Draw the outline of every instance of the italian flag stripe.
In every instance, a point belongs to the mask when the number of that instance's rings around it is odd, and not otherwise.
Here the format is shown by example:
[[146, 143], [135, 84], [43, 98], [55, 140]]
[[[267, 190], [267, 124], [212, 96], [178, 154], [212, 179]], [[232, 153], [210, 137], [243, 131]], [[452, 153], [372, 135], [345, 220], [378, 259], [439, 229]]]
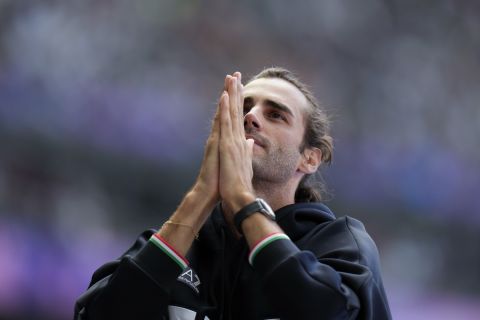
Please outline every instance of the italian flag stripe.
[[282, 233], [275, 233], [269, 235], [255, 245], [251, 251], [248, 258], [250, 265], [254, 266], [253, 265], [253, 261], [257, 254], [265, 247], [274, 241], [282, 239], [289, 239], [289, 238], [286, 234]]
[[183, 270], [188, 267], [188, 261], [181, 255], [170, 245], [167, 242], [167, 241], [157, 234], [155, 234], [150, 237], [149, 241], [150, 241], [159, 248], [166, 254], [176, 262], [182, 269]]

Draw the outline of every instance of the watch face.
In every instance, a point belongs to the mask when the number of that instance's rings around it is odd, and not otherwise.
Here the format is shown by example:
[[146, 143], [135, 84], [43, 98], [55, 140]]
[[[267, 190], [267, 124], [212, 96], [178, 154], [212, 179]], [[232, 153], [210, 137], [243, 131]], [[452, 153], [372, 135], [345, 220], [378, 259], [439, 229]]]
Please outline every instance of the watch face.
[[272, 209], [266, 201], [260, 198], [257, 198], [257, 202], [258, 200], [263, 208], [262, 207], [262, 211], [263, 213], [269, 216], [274, 220], [275, 220], [275, 214]]

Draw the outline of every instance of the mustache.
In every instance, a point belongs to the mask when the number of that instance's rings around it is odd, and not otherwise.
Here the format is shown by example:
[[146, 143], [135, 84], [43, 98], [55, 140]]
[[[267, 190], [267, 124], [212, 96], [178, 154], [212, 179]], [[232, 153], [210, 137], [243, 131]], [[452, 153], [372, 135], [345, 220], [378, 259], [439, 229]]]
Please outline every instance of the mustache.
[[247, 140], [248, 139], [252, 139], [259, 145], [265, 148], [267, 148], [270, 146], [270, 142], [264, 137], [259, 134], [255, 129], [249, 128], [245, 128], [245, 132]]

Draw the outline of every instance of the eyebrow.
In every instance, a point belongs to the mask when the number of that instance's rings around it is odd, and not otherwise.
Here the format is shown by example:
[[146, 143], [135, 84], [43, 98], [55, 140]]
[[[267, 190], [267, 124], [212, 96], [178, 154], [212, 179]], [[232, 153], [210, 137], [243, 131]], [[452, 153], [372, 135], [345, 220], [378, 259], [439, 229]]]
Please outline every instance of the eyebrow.
[[286, 105], [267, 99], [265, 101], [267, 105], [273, 108], [284, 112], [289, 114], [292, 117], [294, 117], [293, 113], [290, 108], [289, 109]]
[[[265, 99], [265, 104], [270, 107], [275, 109], [279, 110], [288, 114], [292, 117], [294, 118], [295, 117], [293, 113], [290, 108], [283, 104], [269, 99]], [[248, 104], [253, 103], [253, 98], [251, 97], [245, 97], [244, 102], [244, 104]]]

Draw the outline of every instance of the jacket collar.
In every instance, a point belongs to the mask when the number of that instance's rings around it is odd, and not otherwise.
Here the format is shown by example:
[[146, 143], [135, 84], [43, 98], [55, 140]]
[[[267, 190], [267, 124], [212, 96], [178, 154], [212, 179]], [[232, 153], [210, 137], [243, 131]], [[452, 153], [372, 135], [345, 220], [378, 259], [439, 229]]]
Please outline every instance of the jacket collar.
[[[313, 202], [311, 203], [298, 203], [287, 205], [275, 211], [276, 219], [278, 224], [293, 241], [300, 238], [313, 228], [321, 224], [334, 220], [336, 215], [324, 204], [317, 202]], [[223, 214], [220, 203], [218, 203], [212, 213], [211, 218], [213, 227], [217, 232], [222, 228], [227, 231], [227, 236], [234, 235], [228, 227]]]

